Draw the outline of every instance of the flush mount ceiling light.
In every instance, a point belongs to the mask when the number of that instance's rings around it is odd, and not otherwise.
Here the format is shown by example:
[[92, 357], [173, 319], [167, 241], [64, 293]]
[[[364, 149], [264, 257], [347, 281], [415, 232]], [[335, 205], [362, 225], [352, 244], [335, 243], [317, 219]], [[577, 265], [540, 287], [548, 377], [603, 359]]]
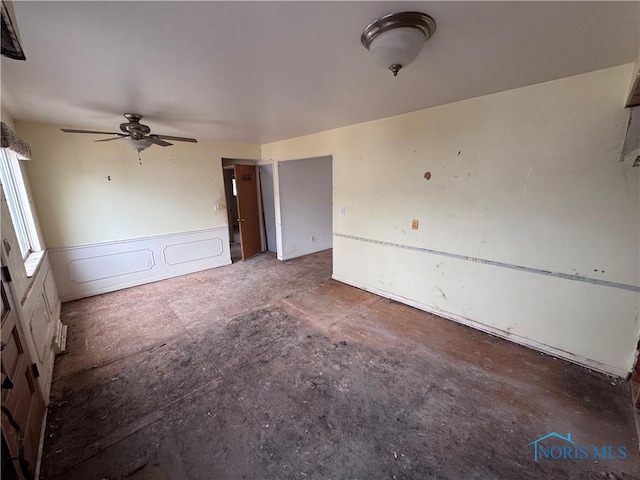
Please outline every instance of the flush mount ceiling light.
[[420, 52], [424, 44], [434, 33], [436, 29], [436, 23], [434, 19], [426, 14], [418, 12], [401, 12], [383, 16], [365, 28], [361, 36], [361, 41], [364, 47], [370, 51], [373, 58], [378, 64], [392, 71], [395, 77], [399, 70], [413, 62]]

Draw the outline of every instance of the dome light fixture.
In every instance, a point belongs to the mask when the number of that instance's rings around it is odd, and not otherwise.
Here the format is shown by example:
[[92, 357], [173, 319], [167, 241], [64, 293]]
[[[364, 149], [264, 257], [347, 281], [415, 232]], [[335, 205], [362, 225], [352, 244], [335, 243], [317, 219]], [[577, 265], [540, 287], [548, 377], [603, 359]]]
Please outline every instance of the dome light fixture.
[[153, 144], [152, 141], [147, 138], [138, 138], [128, 137], [123, 140], [128, 144], [135, 150], [139, 152], [149, 147]]
[[375, 62], [392, 71], [394, 76], [397, 76], [398, 71], [413, 62], [420, 52], [424, 44], [434, 33], [436, 29], [436, 22], [431, 16], [418, 12], [401, 12], [384, 16], [367, 26], [362, 33], [361, 40], [363, 46], [369, 50]]
[[138, 152], [138, 158], [140, 165], [142, 165], [141, 152], [152, 145], [154, 143], [147, 137], [142, 136], [134, 131], [129, 137], [125, 137], [124, 141], [135, 150]]

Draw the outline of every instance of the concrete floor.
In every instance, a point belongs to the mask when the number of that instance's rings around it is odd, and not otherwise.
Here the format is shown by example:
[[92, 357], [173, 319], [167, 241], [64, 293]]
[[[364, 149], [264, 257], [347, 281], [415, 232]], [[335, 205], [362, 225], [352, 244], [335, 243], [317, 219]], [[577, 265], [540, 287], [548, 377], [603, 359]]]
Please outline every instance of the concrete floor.
[[[437, 317], [330, 280], [332, 253], [327, 251], [283, 263], [266, 254], [225, 267], [64, 304], [62, 321], [69, 325], [68, 352], [56, 361], [41, 473], [44, 479], [346, 479], [490, 479], [639, 478], [640, 465], [628, 384], [604, 376]], [[580, 446], [625, 446], [626, 459], [541, 459], [535, 462], [532, 441], [552, 431], [567, 434]]]

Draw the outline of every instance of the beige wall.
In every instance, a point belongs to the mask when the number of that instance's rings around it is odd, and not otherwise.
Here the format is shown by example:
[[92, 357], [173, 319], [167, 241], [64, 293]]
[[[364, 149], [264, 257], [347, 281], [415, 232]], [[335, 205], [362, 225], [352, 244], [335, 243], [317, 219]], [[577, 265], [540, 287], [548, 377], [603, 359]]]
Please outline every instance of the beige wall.
[[[197, 144], [175, 142], [174, 146], [162, 148], [154, 146], [142, 152], [142, 165], [138, 163], [137, 153], [123, 142], [94, 143], [100, 136], [63, 133], [54, 125], [16, 121], [15, 126], [20, 136], [29, 143], [34, 157], [27, 165], [27, 172], [38, 212], [46, 248], [73, 246], [208, 229], [227, 225], [226, 206], [221, 165], [221, 157], [242, 158], [259, 158], [259, 145], [211, 141], [202, 141]], [[214, 210], [214, 204], [220, 204], [220, 212]]]
[[15, 127], [13, 123], [13, 117], [4, 107], [0, 107], [0, 117], [1, 121], [8, 125], [10, 128], [14, 129]]
[[[638, 308], [640, 224], [639, 169], [619, 160], [630, 112], [623, 107], [634, 72], [632, 64], [591, 73], [263, 146], [262, 159], [275, 161], [329, 155], [334, 157], [334, 277], [350, 283], [599, 369], [622, 375], [632, 367], [639, 330]], [[411, 230], [411, 219], [420, 221], [420, 229]]]

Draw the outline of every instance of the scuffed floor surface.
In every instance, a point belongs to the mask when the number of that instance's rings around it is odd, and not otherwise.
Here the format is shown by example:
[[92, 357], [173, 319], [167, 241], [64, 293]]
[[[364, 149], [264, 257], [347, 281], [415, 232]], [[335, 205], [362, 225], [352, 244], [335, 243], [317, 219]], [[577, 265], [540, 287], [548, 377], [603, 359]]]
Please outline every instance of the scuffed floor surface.
[[[330, 280], [332, 252], [328, 251], [283, 263], [266, 254], [234, 265], [65, 304], [62, 321], [69, 325], [68, 354], [57, 358], [40, 478], [77, 480], [104, 479], [392, 479], [638, 479], [639, 463], [628, 385], [454, 323]], [[554, 431], [584, 446], [626, 446], [626, 459], [534, 459], [533, 440]]]

